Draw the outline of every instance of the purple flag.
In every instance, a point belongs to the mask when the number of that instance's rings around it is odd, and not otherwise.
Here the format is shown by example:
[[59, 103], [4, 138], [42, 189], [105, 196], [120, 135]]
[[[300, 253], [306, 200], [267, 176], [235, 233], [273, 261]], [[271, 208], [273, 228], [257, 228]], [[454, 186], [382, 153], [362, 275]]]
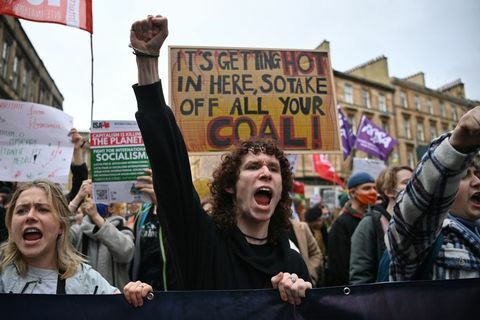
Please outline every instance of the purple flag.
[[355, 143], [356, 138], [353, 132], [352, 128], [344, 114], [341, 109], [340, 105], [338, 105], [338, 113], [340, 130], [343, 149], [343, 155], [345, 160], [348, 157], [352, 150]]
[[397, 140], [389, 136], [384, 130], [372, 123], [369, 119], [364, 116], [362, 116], [361, 122], [357, 133], [357, 137], [355, 145], [355, 149], [361, 150], [384, 161], [386, 161], [390, 152], [395, 146], [398, 143]]

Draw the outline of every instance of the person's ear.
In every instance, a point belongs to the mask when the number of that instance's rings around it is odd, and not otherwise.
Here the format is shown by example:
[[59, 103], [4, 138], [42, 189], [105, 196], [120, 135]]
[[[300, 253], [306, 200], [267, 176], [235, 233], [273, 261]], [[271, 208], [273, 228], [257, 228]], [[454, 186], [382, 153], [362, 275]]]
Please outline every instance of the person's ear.
[[348, 196], [350, 200], [354, 198], [355, 194], [355, 190], [357, 189], [353, 188], [348, 191]]
[[228, 193], [233, 195], [234, 193], [234, 191], [232, 187], [227, 187], [229, 188], [225, 188], [225, 191]]
[[397, 192], [395, 190], [387, 191], [385, 189], [384, 193], [389, 199], [393, 198], [394, 199], [396, 198]]

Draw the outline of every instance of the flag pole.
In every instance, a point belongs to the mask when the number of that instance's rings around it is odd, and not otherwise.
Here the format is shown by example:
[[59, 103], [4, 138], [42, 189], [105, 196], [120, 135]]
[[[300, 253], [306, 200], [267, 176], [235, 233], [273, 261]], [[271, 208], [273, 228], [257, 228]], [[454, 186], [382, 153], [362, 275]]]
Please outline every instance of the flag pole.
[[94, 64], [93, 45], [93, 33], [90, 33], [90, 38], [91, 58], [91, 106], [90, 123], [90, 127], [93, 121], [93, 116], [94, 96], [94, 82], [93, 84], [94, 78]]

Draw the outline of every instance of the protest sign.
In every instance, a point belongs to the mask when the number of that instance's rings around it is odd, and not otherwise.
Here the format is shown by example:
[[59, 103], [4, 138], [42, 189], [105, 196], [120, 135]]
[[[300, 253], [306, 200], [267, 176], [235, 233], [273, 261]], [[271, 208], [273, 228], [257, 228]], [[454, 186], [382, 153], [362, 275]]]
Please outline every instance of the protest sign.
[[68, 134], [73, 125], [73, 118], [61, 111], [53, 107], [34, 103], [6, 100], [0, 100], [0, 180], [7, 181], [28, 181], [38, 179], [47, 179], [59, 183], [67, 183], [73, 151], [73, 145]]
[[332, 72], [330, 64], [330, 57], [328, 51], [314, 51], [232, 48], [197, 48], [170, 46], [170, 103], [184, 137], [189, 152], [222, 152], [231, 148], [240, 141], [253, 137], [267, 137], [278, 141], [281, 148], [285, 150], [293, 150], [297, 153], [320, 150], [324, 153], [339, 152], [341, 148]]
[[92, 4], [92, 0], [70, 0], [66, 1], [54, 0], [0, 0], [0, 14], [10, 15], [15, 17], [33, 21], [55, 23], [69, 26], [77, 28], [93, 33]]
[[367, 159], [355, 157], [353, 159], [353, 164], [352, 175], [353, 175], [359, 172], [366, 172], [370, 174], [375, 180], [382, 170], [386, 168], [386, 167], [385, 163], [381, 160], [373, 159]]
[[135, 202], [147, 200], [135, 187], [138, 176], [146, 175], [143, 170], [150, 167], [148, 157], [146, 153], [141, 134], [137, 125], [136, 121], [93, 121], [92, 126], [90, 139], [91, 153], [91, 168], [93, 187], [94, 201], [98, 203], [125, 202]]

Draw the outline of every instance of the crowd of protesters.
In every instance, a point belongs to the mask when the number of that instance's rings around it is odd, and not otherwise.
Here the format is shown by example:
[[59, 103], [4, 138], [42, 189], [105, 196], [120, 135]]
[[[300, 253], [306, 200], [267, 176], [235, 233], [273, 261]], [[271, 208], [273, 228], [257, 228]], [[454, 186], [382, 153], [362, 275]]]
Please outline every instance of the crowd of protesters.
[[[463, 116], [454, 130], [435, 139], [417, 167], [388, 166], [375, 178], [367, 172], [358, 172], [347, 179], [345, 192], [337, 199], [337, 208], [319, 198], [308, 206], [304, 194], [297, 193], [287, 158], [274, 142], [260, 139], [242, 142], [232, 152], [225, 155], [212, 176], [209, 199], [200, 200], [193, 186], [185, 143], [170, 108], [166, 105], [158, 72], [158, 54], [168, 33], [167, 18], [150, 16], [133, 24], [130, 39], [137, 60], [138, 82], [133, 88], [138, 104], [137, 120], [152, 167], [139, 177], [135, 186], [150, 200], [146, 203], [100, 205], [92, 201], [92, 185], [83, 156], [84, 139], [74, 128], [69, 132], [74, 149], [71, 168], [73, 185], [68, 193], [47, 179], [22, 183], [0, 182], [0, 292], [66, 294], [81, 293], [94, 294], [123, 293], [129, 303], [139, 307], [147, 295], [153, 290], [191, 290], [275, 288], [283, 301], [298, 305], [309, 288], [404, 280], [469, 278], [480, 276], [480, 187], [479, 168], [475, 158], [480, 147], [480, 107], [473, 108]], [[378, 277], [383, 271], [387, 278]]]

